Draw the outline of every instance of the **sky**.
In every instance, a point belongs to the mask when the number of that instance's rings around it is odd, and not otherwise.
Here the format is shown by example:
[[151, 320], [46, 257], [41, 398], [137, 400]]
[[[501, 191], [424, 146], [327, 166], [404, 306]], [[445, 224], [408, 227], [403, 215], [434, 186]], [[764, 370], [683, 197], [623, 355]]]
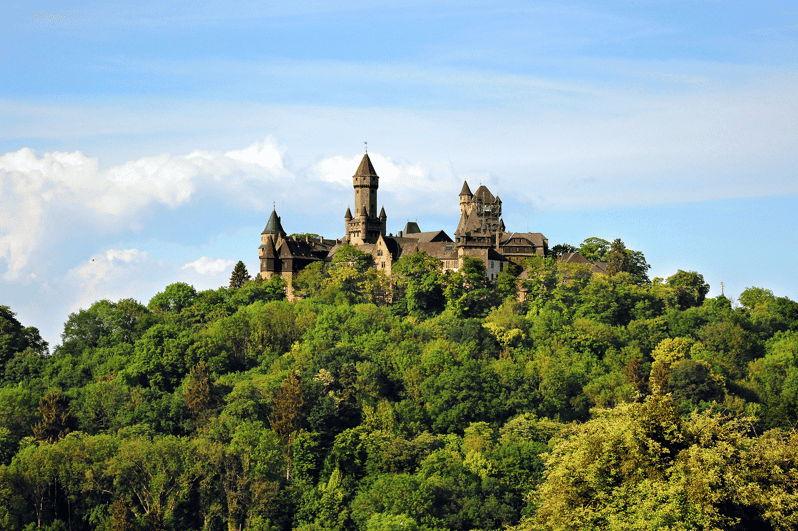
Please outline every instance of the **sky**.
[[410, 219], [426, 230], [454, 231], [459, 217], [458, 194], [465, 179], [473, 190], [483, 183], [502, 199], [507, 230], [544, 233], [550, 244], [578, 244], [588, 237], [621, 238], [629, 248], [644, 252], [653, 277], [666, 278], [680, 269], [700, 272], [711, 286], [710, 295], [736, 296], [752, 285], [798, 301], [798, 9], [793, 2], [685, 1], [539, 2], [535, 1], [273, 2], [16, 2], [5, 0], [0, 27], [0, 304], [10, 306], [24, 326], [36, 326], [55, 348], [68, 315], [103, 299], [133, 298], [145, 304], [172, 282], [188, 282], [199, 290], [225, 286], [238, 259], [255, 274], [260, 233], [274, 207], [288, 233], [312, 232], [336, 239], [344, 235], [344, 212], [354, 201], [351, 179], [367, 146], [380, 180], [379, 201], [388, 214], [388, 232], [397, 232]]

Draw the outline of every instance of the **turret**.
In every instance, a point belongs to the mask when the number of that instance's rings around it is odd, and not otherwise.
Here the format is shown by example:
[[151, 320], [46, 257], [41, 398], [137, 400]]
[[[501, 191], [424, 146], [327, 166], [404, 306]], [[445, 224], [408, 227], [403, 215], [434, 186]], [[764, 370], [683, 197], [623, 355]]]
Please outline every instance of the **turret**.
[[385, 212], [384, 206], [383, 208], [382, 206], [379, 217], [381, 226], [381, 230], [380, 231], [382, 236], [386, 236], [387, 219], [387, 215]]
[[462, 189], [459, 195], [460, 201], [461, 216], [465, 215], [470, 214], [470, 206], [472, 201], [473, 195], [466, 181], [465, 180]]

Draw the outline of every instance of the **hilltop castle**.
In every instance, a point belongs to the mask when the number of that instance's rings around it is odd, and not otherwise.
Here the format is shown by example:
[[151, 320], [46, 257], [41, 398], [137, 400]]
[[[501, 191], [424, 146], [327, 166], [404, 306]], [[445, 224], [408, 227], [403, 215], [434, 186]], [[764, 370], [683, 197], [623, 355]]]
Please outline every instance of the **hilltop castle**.
[[259, 248], [260, 274], [264, 279], [278, 274], [289, 282], [304, 268], [313, 262], [330, 260], [340, 246], [347, 243], [372, 256], [376, 268], [384, 270], [390, 277], [394, 263], [405, 255], [423, 251], [441, 261], [445, 270], [458, 270], [465, 256], [477, 257], [485, 263], [488, 279], [493, 281], [509, 262], [520, 263], [529, 256], [545, 256], [548, 252], [548, 240], [540, 233], [507, 233], [502, 218], [502, 204], [499, 197], [495, 196], [482, 184], [473, 195], [466, 181], [459, 195], [461, 216], [453, 241], [444, 230], [422, 232], [416, 223], [410, 222], [395, 236], [386, 234], [387, 216], [383, 207], [377, 215], [379, 177], [366, 153], [352, 178], [355, 192], [355, 216], [348, 207], [344, 216], [345, 234], [342, 239], [310, 238], [293, 238], [286, 236], [279, 216], [273, 211], [261, 235], [261, 244]]

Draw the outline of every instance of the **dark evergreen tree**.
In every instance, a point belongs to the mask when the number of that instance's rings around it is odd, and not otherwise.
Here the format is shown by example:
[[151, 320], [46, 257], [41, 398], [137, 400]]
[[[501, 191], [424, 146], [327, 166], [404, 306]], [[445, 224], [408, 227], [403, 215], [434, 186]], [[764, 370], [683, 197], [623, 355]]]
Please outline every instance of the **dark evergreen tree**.
[[243, 262], [244, 261], [239, 261], [234, 268], [230, 279], [230, 283], [229, 287], [232, 289], [236, 289], [240, 288], [247, 282], [251, 281], [251, 277], [248, 272]]

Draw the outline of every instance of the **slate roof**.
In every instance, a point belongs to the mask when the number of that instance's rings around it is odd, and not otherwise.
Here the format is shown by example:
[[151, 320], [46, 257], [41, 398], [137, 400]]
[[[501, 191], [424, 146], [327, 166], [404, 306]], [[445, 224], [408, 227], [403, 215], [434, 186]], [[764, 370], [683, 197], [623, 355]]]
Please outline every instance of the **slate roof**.
[[354, 176], [378, 176], [369, 158], [368, 154], [365, 154]]
[[344, 217], [345, 221], [346, 219], [347, 221], [352, 219], [352, 216], [350, 208], [348, 207]]
[[285, 232], [281, 226], [280, 217], [277, 215], [274, 209], [262, 233], [263, 234], [279, 234], [285, 236]]
[[463, 186], [459, 195], [461, 196], [466, 195], [470, 197], [474, 196], [473, 195], [466, 181], [465, 180]]
[[403, 230], [403, 236], [414, 234], [421, 234], [420, 228], [417, 222], [412, 222], [408, 221], [405, 226]]
[[412, 238], [420, 242], [453, 242], [453, 241], [444, 230], [439, 230], [437, 231], [426, 232], [410, 233], [405, 233], [404, 237], [408, 238]]

